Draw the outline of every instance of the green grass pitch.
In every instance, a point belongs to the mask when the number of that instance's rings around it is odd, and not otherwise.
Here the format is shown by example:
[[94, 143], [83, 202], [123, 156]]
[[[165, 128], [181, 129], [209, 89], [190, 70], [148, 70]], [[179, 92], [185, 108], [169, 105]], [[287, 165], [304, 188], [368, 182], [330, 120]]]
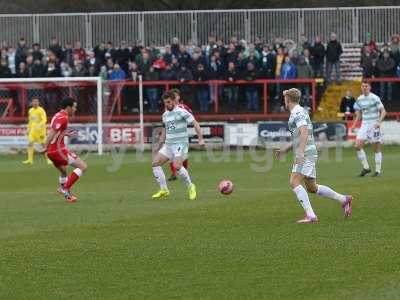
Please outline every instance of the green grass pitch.
[[[250, 153], [246, 152], [242, 163], [233, 150], [229, 161], [210, 162], [204, 152], [191, 152], [190, 172], [198, 188], [198, 200], [194, 202], [186, 201], [186, 190], [181, 182], [170, 183], [171, 196], [168, 200], [154, 201], [149, 198], [157, 189], [150, 167], [149, 154], [145, 155], [146, 162], [139, 162], [133, 153], [126, 153], [121, 168], [114, 167], [111, 156], [98, 157], [94, 155], [88, 156], [89, 170], [74, 189], [79, 198], [78, 203], [68, 206], [56, 192], [58, 177], [56, 170], [37, 157], [34, 167], [21, 165], [22, 156], [0, 156], [0, 299], [245, 299], [400, 299], [400, 200], [399, 185], [400, 156], [399, 147], [385, 147], [382, 178], [357, 178], [360, 167], [353, 150], [344, 150], [342, 162], [336, 161], [334, 149], [330, 154], [330, 160], [322, 159], [318, 165], [318, 180], [341, 192], [354, 194], [355, 198], [352, 218], [344, 221], [340, 207], [335, 201], [310, 196], [321, 224], [298, 225], [294, 222], [304, 214], [288, 185], [289, 158], [286, 162], [274, 162], [271, 171], [258, 173], [252, 170]], [[228, 178], [235, 183], [235, 191], [229, 198], [219, 194], [216, 187], [219, 181]], [[369, 158], [372, 163], [371, 152], [368, 148]], [[264, 163], [253, 163], [260, 167]]]

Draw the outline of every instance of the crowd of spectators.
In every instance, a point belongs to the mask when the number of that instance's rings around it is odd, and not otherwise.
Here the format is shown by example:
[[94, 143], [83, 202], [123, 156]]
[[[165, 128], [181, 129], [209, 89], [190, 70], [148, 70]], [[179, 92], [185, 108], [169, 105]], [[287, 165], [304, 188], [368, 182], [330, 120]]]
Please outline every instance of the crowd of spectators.
[[[369, 34], [367, 40], [364, 44], [361, 50], [361, 66], [363, 70], [363, 78], [381, 78], [400, 77], [400, 35], [393, 35], [390, 43], [386, 43], [379, 47]], [[393, 94], [392, 89], [393, 83], [388, 81], [379, 83], [379, 93], [382, 99], [389, 101], [391, 101]]]
[[[227, 42], [213, 36], [209, 37], [207, 44], [201, 46], [181, 44], [178, 38], [173, 38], [172, 43], [163, 47], [145, 46], [138, 42], [135, 46], [123, 41], [117, 46], [110, 42], [102, 43], [91, 49], [85, 49], [78, 40], [73, 44], [60, 45], [58, 38], [51, 38], [51, 44], [46, 48], [37, 43], [29, 47], [24, 38], [20, 39], [16, 48], [3, 43], [1, 50], [0, 78], [73, 77], [100, 76], [106, 80], [138, 80], [138, 75], [142, 75], [145, 81], [177, 80], [183, 83], [192, 80], [200, 82], [217, 79], [229, 81], [233, 85], [227, 85], [217, 91], [212, 84], [196, 86], [194, 94], [200, 111], [207, 112], [214, 100], [215, 91], [220, 93], [233, 108], [240, 108], [240, 95], [244, 96], [246, 109], [258, 112], [260, 93], [259, 84], [239, 86], [233, 84], [237, 80], [253, 81], [257, 79], [287, 79], [323, 77], [326, 63], [326, 80], [330, 82], [332, 70], [336, 70], [336, 80], [340, 82], [340, 56], [343, 50], [333, 32], [326, 47], [318, 36], [311, 42], [303, 34], [298, 42], [278, 38], [271, 42], [265, 42], [260, 37], [250, 42], [233, 37]], [[150, 111], [158, 111], [160, 87], [154, 86], [145, 89]], [[273, 98], [279, 104], [282, 87], [279, 83], [273, 91]], [[304, 96], [304, 101], [309, 101], [309, 85], [300, 85]], [[193, 90], [186, 86], [186, 90]]]

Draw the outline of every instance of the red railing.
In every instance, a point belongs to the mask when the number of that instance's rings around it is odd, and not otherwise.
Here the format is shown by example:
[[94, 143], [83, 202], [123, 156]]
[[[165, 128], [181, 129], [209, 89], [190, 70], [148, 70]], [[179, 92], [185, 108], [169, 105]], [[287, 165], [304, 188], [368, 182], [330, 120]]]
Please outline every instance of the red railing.
[[[190, 81], [186, 82], [176, 81], [144, 81], [143, 85], [145, 88], [149, 86], [160, 87], [166, 90], [184, 85], [194, 86], [205, 85], [214, 85], [213, 94], [214, 105], [211, 113], [201, 113], [194, 111], [199, 120], [232, 121], [240, 120], [244, 121], [267, 120], [277, 120], [287, 118], [287, 113], [271, 113], [268, 108], [269, 102], [268, 89], [270, 84], [281, 84], [290, 85], [305, 84], [310, 85], [310, 91], [312, 111], [316, 111], [316, 79], [310, 79], [276, 80], [260, 80], [250, 81], [240, 80], [232, 82], [217, 80], [202, 82]], [[84, 81], [79, 82], [17, 83], [12, 83], [0, 84], [0, 87], [4, 87], [9, 91], [15, 91], [13, 106], [19, 106], [19, 113], [3, 117], [0, 122], [22, 122], [26, 121], [27, 110], [28, 106], [28, 91], [40, 89], [44, 92], [51, 91], [62, 88], [69, 90], [63, 92], [63, 96], [69, 95], [74, 96], [73, 92], [74, 88], [96, 87], [95, 82]], [[221, 101], [218, 90], [222, 87], [228, 85], [245, 86], [243, 85], [260, 85], [261, 91], [260, 98], [262, 102], [260, 111], [251, 113], [245, 111], [239, 112], [221, 112]], [[105, 113], [104, 117], [109, 121], [139, 121], [139, 114], [123, 114], [122, 103], [122, 98], [123, 94], [121, 89], [113, 95], [111, 100], [113, 105], [116, 109], [111, 113]], [[105, 81], [103, 88], [138, 87], [140, 83], [126, 79], [125, 81]], [[96, 115], [84, 113], [80, 112], [74, 119], [78, 122], [96, 121]], [[160, 114], [145, 113], [144, 119], [149, 122], [160, 120]], [[10, 97], [3, 97], [0, 94], [0, 99]]]
[[[178, 81], [144, 81], [142, 86], [162, 87], [167, 91], [173, 87], [185, 85], [193, 86], [206, 85], [213, 85], [215, 86], [213, 95], [214, 105], [212, 113], [200, 113], [195, 111], [196, 115], [199, 120], [213, 120], [217, 121], [236, 120], [246, 120], [244, 121], [282, 119], [287, 118], [288, 113], [272, 113], [268, 112], [268, 105], [269, 101], [268, 92], [268, 86], [272, 84], [310, 84], [310, 91], [312, 108], [312, 112], [316, 111], [317, 104], [316, 95], [316, 80], [314, 79], [270, 80], [263, 80], [258, 80], [250, 81], [240, 80], [232, 82], [221, 80], [203, 81], [205, 82], [189, 81], [184, 82]], [[220, 108], [220, 102], [218, 89], [222, 86], [235, 86], [251, 85], [260, 85], [262, 88], [261, 96], [262, 102], [262, 110], [258, 113], [239, 112], [237, 113], [221, 113]], [[134, 115], [131, 116], [121, 115], [121, 99], [114, 99], [117, 109], [117, 114], [112, 118], [115, 120], [138, 120], [138, 116]], [[129, 81], [106, 81], [105, 86], [114, 87], [123, 85], [126, 86], [139, 86], [139, 82]], [[155, 121], [160, 119], [159, 114], [154, 115], [150, 114], [146, 114], [144, 118], [147, 121]]]

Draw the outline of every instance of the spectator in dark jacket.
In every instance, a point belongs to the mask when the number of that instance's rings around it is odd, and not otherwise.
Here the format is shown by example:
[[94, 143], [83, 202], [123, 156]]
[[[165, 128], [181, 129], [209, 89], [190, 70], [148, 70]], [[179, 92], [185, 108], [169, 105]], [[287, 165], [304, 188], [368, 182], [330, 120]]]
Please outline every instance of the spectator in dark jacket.
[[34, 62], [37, 59], [41, 61], [43, 58], [43, 53], [41, 52], [40, 45], [39, 43], [34, 43], [32, 46], [32, 53], [31, 53], [33, 57]]
[[360, 63], [363, 70], [363, 78], [370, 78], [374, 76], [375, 72], [375, 63], [377, 59], [377, 57], [376, 53], [371, 53], [371, 51], [369, 47], [363, 47], [363, 51], [361, 57], [361, 63]]
[[[376, 66], [378, 71], [379, 77], [384, 78], [391, 77], [395, 77], [396, 65], [395, 61], [390, 55], [389, 51], [385, 51], [382, 57], [377, 60], [377, 64]], [[386, 99], [391, 102], [392, 96], [392, 82], [382, 81], [380, 84], [380, 96], [382, 100]]]
[[59, 44], [58, 39], [55, 37], [54, 36], [51, 40], [51, 43], [49, 47], [49, 50], [53, 52], [59, 60], [62, 60], [63, 58], [63, 53], [62, 48]]
[[21, 62], [25, 62], [27, 57], [29, 53], [29, 50], [26, 44], [26, 42], [24, 38], [21, 38], [19, 41], [18, 46], [16, 51], [15, 60], [16, 66], [19, 66]]
[[72, 76], [75, 77], [83, 77], [87, 76], [88, 72], [86, 68], [84, 66], [82, 62], [83, 61], [77, 60], [79, 61], [75, 61], [73, 70], [72, 71]]
[[191, 89], [189, 85], [183, 84], [194, 79], [191, 72], [186, 66], [182, 65], [183, 66], [180, 66], [178, 71], [176, 75], [178, 81], [179, 81], [182, 83], [181, 88], [181, 93], [183, 94], [182, 98], [185, 99], [187, 98], [190, 93]]
[[170, 45], [166, 45], [164, 51], [163, 56], [164, 60], [167, 64], [171, 64], [173, 56], [171, 51], [171, 47]]
[[33, 63], [32, 70], [32, 76], [33, 78], [37, 78], [45, 76], [46, 72], [46, 68], [45, 67], [39, 59], [35, 59]]
[[10, 68], [8, 67], [8, 63], [6, 59], [1, 59], [0, 66], [0, 78], [11, 78], [12, 76], [12, 74]]
[[96, 59], [102, 63], [100, 64], [104, 64], [105, 62], [105, 55], [106, 51], [105, 44], [106, 43], [102, 42], [94, 48], [94, 51]]
[[[202, 112], [207, 112], [209, 109], [209, 103], [208, 86], [206, 85], [197, 85], [196, 88], [197, 99], [199, 103], [201, 113]], [[200, 63], [200, 64], [197, 65], [196, 69], [193, 73], [193, 80], [199, 82], [204, 82], [208, 80], [209, 79], [209, 75], [205, 69], [204, 65]]]
[[169, 81], [176, 80], [176, 72], [172, 69], [171, 65], [168, 64], [165, 69], [161, 71], [160, 75], [160, 79], [162, 80]]
[[55, 62], [50, 61], [47, 66], [47, 70], [45, 74], [45, 77], [61, 77], [61, 71], [59, 67], [57, 66]]
[[[253, 84], [250, 84], [245, 86], [245, 92], [247, 105], [247, 109], [251, 111], [258, 111], [259, 109], [259, 93], [257, 85]], [[250, 82], [258, 79], [258, 73], [254, 65], [250, 61], [247, 65], [246, 70], [244, 73], [244, 80], [248, 81]]]
[[327, 46], [326, 53], [326, 59], [327, 63], [326, 70], [326, 79], [328, 83], [331, 81], [332, 69], [335, 68], [336, 82], [340, 83], [341, 79], [340, 68], [340, 57], [343, 52], [342, 46], [340, 42], [337, 41], [337, 37], [335, 33], [333, 33], [332, 32], [330, 41]]
[[[296, 66], [297, 78], [302, 79], [309, 79], [313, 78], [313, 70], [309, 62], [306, 61], [304, 56], [300, 56], [298, 62]], [[305, 83], [303, 84], [299, 84], [299, 88], [301, 92], [304, 105], [308, 107], [310, 107], [310, 84]]]
[[16, 73], [16, 77], [19, 78], [27, 78], [29, 77], [29, 73], [25, 62], [20, 62]]
[[[239, 86], [237, 85], [226, 85], [225, 88], [225, 92], [227, 96], [230, 107], [235, 111], [237, 111], [239, 107], [238, 106], [238, 96]], [[241, 79], [240, 73], [238, 72], [234, 63], [235, 62], [229, 62], [228, 64], [228, 68], [225, 73], [223, 77], [223, 79], [231, 83], [233, 83], [237, 80]]]
[[323, 71], [325, 56], [325, 46], [323, 45], [319, 36], [316, 36], [315, 39], [314, 43], [310, 49], [312, 58], [312, 66], [316, 77], [323, 77]]
[[[354, 106], [355, 100], [353, 96], [352, 97], [352, 93], [349, 89], [346, 93], [346, 95], [342, 98], [340, 106], [340, 112], [347, 114], [354, 113]], [[346, 118], [347, 116], [343, 117]]]
[[261, 77], [264, 78], [270, 79], [274, 78], [275, 62], [276, 61], [274, 53], [271, 51], [271, 47], [268, 45], [264, 45], [264, 46], [261, 53], [261, 63], [260, 61], [261, 69]]
[[[150, 108], [149, 107], [149, 112], [154, 113], [159, 111], [158, 98], [158, 90], [157, 86], [147, 86], [146, 89], [146, 93]], [[159, 75], [156, 71], [152, 65], [144, 75], [144, 80], [147, 81], [158, 81], [159, 79]]]

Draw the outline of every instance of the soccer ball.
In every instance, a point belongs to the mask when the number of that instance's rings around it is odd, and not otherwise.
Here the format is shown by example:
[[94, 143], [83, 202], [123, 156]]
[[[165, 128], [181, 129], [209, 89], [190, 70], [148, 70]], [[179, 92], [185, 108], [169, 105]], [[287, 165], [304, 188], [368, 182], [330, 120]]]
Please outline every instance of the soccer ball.
[[219, 183], [219, 187], [218, 187], [220, 192], [225, 195], [228, 195], [232, 193], [234, 185], [233, 185], [232, 181], [228, 180], [223, 180]]

